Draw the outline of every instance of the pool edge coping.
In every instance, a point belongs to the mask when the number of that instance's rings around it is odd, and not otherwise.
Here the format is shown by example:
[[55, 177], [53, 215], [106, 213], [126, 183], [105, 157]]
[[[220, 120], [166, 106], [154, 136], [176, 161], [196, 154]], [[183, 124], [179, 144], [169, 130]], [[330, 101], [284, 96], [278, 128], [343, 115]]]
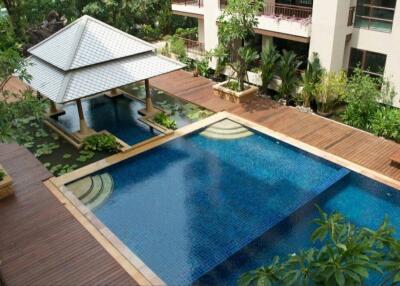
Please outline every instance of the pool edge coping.
[[[167, 285], [137, 256], [108, 228], [82, 203], [71, 193], [65, 185], [79, 179], [123, 161], [161, 145], [199, 130], [224, 119], [229, 119], [261, 133], [318, 157], [348, 169], [352, 171], [389, 186], [400, 191], [400, 182], [391, 178], [345, 159], [333, 154], [263, 126], [259, 124], [243, 118], [225, 111], [213, 114], [209, 117], [179, 129], [171, 134], [153, 138], [148, 144], [139, 144], [121, 153], [116, 154], [59, 177], [53, 177], [44, 183], [48, 188], [66, 207], [72, 214], [94, 237], [133, 278], [137, 282], [141, 285]], [[114, 254], [116, 250], [119, 254]], [[130, 267], [125, 264], [130, 264]]]

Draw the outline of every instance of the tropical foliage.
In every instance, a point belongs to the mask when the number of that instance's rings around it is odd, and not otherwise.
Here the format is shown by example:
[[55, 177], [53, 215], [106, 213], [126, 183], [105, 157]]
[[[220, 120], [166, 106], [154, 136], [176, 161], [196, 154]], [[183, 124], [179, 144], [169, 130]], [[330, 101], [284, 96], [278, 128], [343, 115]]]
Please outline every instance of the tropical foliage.
[[99, 133], [101, 134], [96, 134], [88, 137], [84, 139], [83, 145], [85, 150], [87, 151], [100, 152], [116, 152], [118, 149], [118, 143], [116, 139], [113, 135], [105, 133]]
[[0, 169], [0, 182], [5, 178], [6, 174], [4, 171], [5, 170]]
[[269, 85], [277, 72], [277, 65], [280, 59], [280, 54], [274, 45], [268, 45], [263, 51], [261, 57], [261, 67], [262, 87], [262, 91], [266, 94], [267, 94]]
[[278, 66], [278, 75], [281, 80], [281, 84], [278, 89], [279, 97], [290, 101], [292, 99], [292, 95], [298, 83], [297, 71], [301, 64], [301, 62], [297, 56], [293, 51], [289, 51], [283, 50]]
[[175, 129], [177, 128], [176, 121], [170, 118], [166, 113], [162, 112], [158, 113], [154, 116], [154, 121], [159, 124], [169, 129]]
[[6, 100], [0, 101], [0, 142], [6, 143], [9, 142], [17, 142], [26, 135], [23, 129], [19, 127], [27, 120], [25, 119], [32, 119], [39, 120], [43, 118], [46, 112], [48, 106], [47, 101], [38, 98], [33, 96], [31, 92], [26, 92], [18, 96], [22, 99], [11, 103]]
[[314, 220], [316, 228], [312, 235], [311, 239], [315, 246], [309, 249], [290, 254], [284, 260], [276, 256], [270, 265], [261, 267], [242, 275], [238, 284], [242, 286], [259, 285], [337, 285], [341, 286], [364, 285], [368, 277], [373, 274], [382, 280], [380, 286], [391, 285], [397, 285], [400, 281], [400, 241], [394, 237], [394, 230], [386, 219], [376, 231], [365, 227], [358, 227], [347, 220], [340, 214], [335, 212], [329, 215], [320, 210], [320, 217]]
[[302, 104], [306, 107], [310, 107], [310, 104], [314, 97], [316, 93], [317, 84], [320, 83], [321, 78], [323, 74], [323, 69], [319, 59], [318, 54], [314, 53], [311, 60], [308, 62], [307, 69], [303, 72], [301, 76], [302, 90], [300, 94]]
[[324, 113], [331, 113], [335, 105], [339, 100], [344, 97], [346, 90], [346, 82], [347, 80], [346, 75], [343, 71], [335, 73], [336, 72], [323, 72], [319, 82], [316, 82], [314, 87], [315, 97], [317, 104], [317, 108], [319, 112]]
[[245, 90], [245, 84], [244, 84], [250, 64], [258, 58], [258, 54], [250, 48], [243, 45], [247, 37], [254, 34], [254, 28], [258, 22], [256, 14], [262, 9], [265, 1], [259, 0], [230, 0], [224, 10], [222, 14], [218, 19], [218, 28], [219, 45], [217, 49], [219, 56], [224, 55], [229, 55], [230, 59], [226, 64], [233, 70], [235, 78], [239, 84], [240, 91]]
[[344, 99], [347, 104], [346, 108], [342, 115], [342, 119], [346, 124], [372, 132], [376, 135], [385, 137], [400, 142], [400, 110], [386, 105], [391, 103], [395, 93], [391, 85], [387, 80], [379, 78], [374, 78], [364, 73], [360, 70], [356, 70], [353, 76], [349, 78]]
[[10, 75], [14, 73], [18, 73], [20, 77], [24, 79], [29, 80], [29, 76], [26, 72], [26, 65], [23, 60], [21, 53], [22, 49], [22, 45], [18, 41], [14, 32], [14, 31], [7, 20], [3, 18], [2, 20], [0, 17], [0, 92], [4, 92], [4, 87], [10, 77]]

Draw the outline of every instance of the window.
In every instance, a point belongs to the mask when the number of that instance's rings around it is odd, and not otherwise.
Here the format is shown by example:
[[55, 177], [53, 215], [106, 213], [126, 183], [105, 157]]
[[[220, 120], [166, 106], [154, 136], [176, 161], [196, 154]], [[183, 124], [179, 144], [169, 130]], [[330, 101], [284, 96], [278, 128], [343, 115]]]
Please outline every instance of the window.
[[396, 4], [396, 0], [358, 0], [355, 19], [355, 27], [368, 29], [385, 32], [391, 32]]
[[372, 76], [377, 77], [382, 77], [384, 73], [384, 70], [386, 62], [386, 55], [373, 52], [356, 49], [352, 48], [350, 56], [349, 67], [349, 73], [351, 74], [356, 67], [360, 68], [366, 73]]

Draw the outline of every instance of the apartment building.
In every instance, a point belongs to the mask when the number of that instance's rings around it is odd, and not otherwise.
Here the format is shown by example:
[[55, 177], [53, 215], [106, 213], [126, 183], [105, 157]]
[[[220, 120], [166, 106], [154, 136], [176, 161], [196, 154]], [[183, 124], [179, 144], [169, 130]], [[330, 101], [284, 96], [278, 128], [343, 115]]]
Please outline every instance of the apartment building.
[[[252, 45], [259, 51], [272, 43], [279, 49], [293, 50], [305, 60], [315, 52], [319, 54], [323, 66], [330, 71], [338, 71], [342, 69], [350, 72], [359, 65], [367, 73], [373, 76], [386, 76], [394, 84], [397, 94], [393, 104], [400, 108], [400, 5], [396, 5], [396, 0], [266, 0], [264, 9], [258, 16], [258, 23], [254, 39], [250, 39]], [[174, 14], [193, 17], [198, 20], [199, 35], [198, 42], [189, 42], [190, 48], [200, 50], [211, 50], [218, 45], [218, 31], [217, 20], [226, 5], [227, 0], [173, 0], [172, 9]]]

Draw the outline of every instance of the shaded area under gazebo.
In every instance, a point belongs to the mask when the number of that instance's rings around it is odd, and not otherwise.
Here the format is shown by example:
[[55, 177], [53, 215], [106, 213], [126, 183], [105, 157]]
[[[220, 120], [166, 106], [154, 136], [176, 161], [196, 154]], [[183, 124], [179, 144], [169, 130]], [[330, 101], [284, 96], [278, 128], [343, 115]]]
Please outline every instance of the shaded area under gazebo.
[[31, 56], [27, 59], [28, 65], [27, 71], [32, 77], [28, 84], [41, 95], [51, 100], [50, 114], [56, 115], [60, 113], [56, 105], [75, 101], [79, 117], [80, 128], [78, 132], [74, 134], [79, 140], [94, 133], [87, 125], [84, 114], [81, 100], [88, 97], [106, 93], [111, 97], [118, 95], [118, 88], [134, 82], [144, 82], [146, 93], [146, 108], [141, 112], [147, 115], [154, 113], [150, 90], [149, 79], [164, 74], [181, 69], [184, 65], [165, 57], [156, 54], [155, 49], [152, 45], [88, 16], [84, 16], [74, 22], [29, 50]]

